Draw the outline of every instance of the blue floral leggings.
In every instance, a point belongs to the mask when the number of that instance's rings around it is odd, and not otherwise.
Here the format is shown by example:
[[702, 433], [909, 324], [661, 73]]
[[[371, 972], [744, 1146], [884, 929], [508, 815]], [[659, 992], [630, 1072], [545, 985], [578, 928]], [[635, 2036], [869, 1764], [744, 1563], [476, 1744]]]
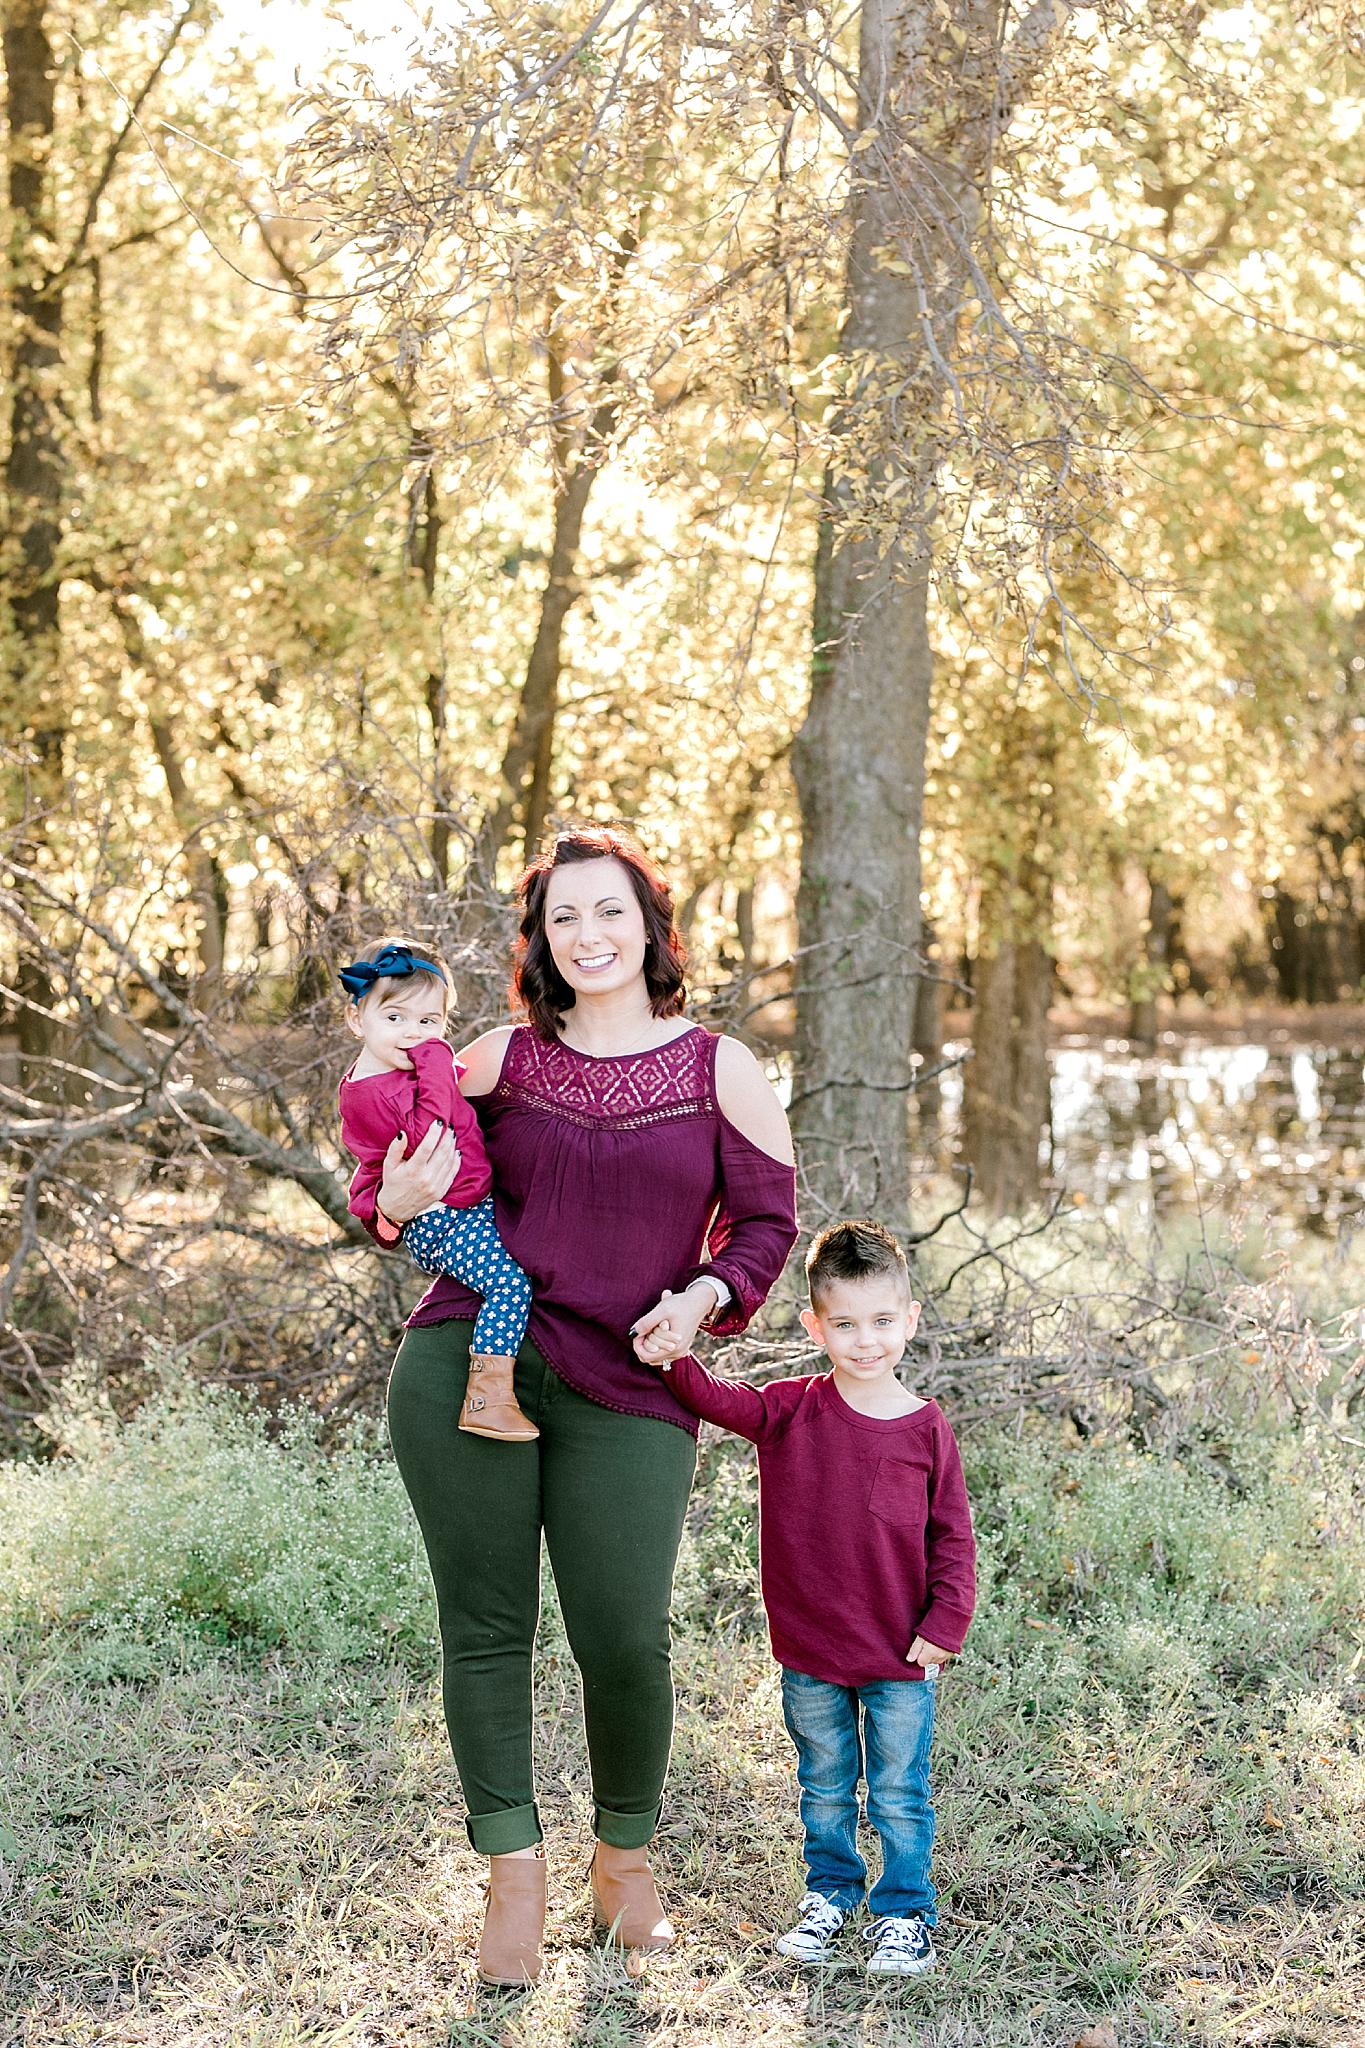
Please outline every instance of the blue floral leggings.
[[531, 1302], [531, 1285], [524, 1271], [505, 1249], [498, 1235], [491, 1194], [475, 1205], [461, 1208], [439, 1204], [411, 1220], [403, 1229], [402, 1240], [415, 1264], [424, 1272], [454, 1276], [483, 1297], [483, 1304], [474, 1326], [471, 1350], [484, 1355], [515, 1358], [524, 1340]]

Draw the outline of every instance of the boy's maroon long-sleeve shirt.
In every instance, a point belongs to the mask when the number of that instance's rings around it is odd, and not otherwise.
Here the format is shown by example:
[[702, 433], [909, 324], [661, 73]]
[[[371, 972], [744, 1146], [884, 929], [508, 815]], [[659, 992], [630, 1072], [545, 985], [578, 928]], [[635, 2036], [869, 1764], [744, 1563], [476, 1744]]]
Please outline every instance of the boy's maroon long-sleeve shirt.
[[372, 1222], [387, 1149], [399, 1132], [405, 1137], [409, 1156], [438, 1117], [452, 1130], [462, 1158], [455, 1179], [442, 1199], [447, 1206], [468, 1207], [482, 1200], [491, 1188], [491, 1170], [476, 1114], [458, 1087], [461, 1068], [448, 1041], [433, 1038], [409, 1049], [412, 1070], [394, 1070], [356, 1080], [347, 1075], [338, 1087], [342, 1140], [360, 1162], [349, 1185], [348, 1207], [363, 1223]]
[[682, 1358], [666, 1375], [675, 1395], [693, 1413], [751, 1440], [757, 1446], [760, 1496], [760, 1578], [774, 1656], [786, 1667], [846, 1687], [895, 1678], [921, 1679], [923, 1670], [904, 1661], [916, 1633], [954, 1654], [962, 1648], [975, 1604], [975, 1544], [958, 1446], [942, 1410], [932, 1399], [910, 1416], [886, 1419], [862, 1415], [843, 1400], [828, 1372], [756, 1386], [715, 1377], [692, 1358]]

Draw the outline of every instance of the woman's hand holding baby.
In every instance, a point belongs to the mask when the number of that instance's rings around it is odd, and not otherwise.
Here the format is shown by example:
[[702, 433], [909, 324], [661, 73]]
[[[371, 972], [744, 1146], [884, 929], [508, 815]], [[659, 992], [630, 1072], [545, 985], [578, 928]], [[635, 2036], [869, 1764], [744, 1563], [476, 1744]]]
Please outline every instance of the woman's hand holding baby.
[[391, 1223], [403, 1225], [441, 1201], [458, 1173], [461, 1155], [449, 1126], [435, 1121], [410, 1156], [406, 1156], [405, 1138], [399, 1133], [386, 1152], [383, 1176], [378, 1192], [378, 1209]]

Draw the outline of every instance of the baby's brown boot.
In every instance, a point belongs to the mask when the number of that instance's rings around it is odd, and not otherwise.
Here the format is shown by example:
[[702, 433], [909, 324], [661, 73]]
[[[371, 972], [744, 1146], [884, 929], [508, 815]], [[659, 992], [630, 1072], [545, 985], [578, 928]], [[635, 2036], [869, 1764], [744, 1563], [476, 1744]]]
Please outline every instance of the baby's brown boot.
[[460, 1430], [499, 1441], [524, 1442], [535, 1440], [540, 1433], [536, 1425], [527, 1418], [517, 1402], [513, 1382], [515, 1361], [511, 1357], [471, 1353], [467, 1391], [458, 1424]]

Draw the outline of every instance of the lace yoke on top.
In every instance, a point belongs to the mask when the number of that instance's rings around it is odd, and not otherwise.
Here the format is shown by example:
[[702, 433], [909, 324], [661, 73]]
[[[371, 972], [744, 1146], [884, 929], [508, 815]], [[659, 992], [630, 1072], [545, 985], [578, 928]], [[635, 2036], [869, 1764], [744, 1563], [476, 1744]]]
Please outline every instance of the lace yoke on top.
[[699, 1025], [663, 1045], [626, 1056], [596, 1058], [578, 1052], [561, 1041], [549, 1042], [524, 1025], [512, 1031], [495, 1096], [583, 1126], [632, 1130], [658, 1123], [715, 1114], [713, 1073], [716, 1039]]

